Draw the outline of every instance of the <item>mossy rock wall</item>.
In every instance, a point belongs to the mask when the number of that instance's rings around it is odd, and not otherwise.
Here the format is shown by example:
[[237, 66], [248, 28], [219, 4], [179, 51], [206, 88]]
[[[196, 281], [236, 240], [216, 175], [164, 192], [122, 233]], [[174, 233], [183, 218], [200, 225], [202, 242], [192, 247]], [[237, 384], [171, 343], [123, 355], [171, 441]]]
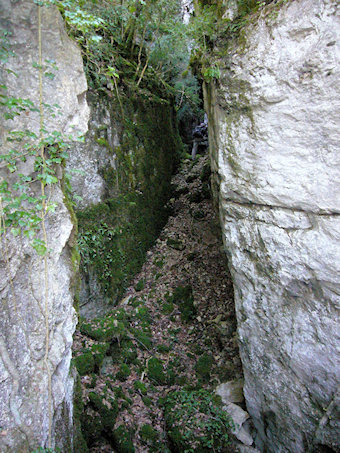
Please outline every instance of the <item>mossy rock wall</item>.
[[110, 305], [115, 303], [143, 263], [145, 252], [149, 249], [167, 218], [165, 206], [170, 194], [170, 179], [182, 146], [178, 133], [176, 120], [171, 98], [160, 98], [161, 90], [158, 86], [157, 97], [125, 88], [124, 92], [120, 91], [119, 100], [106, 96], [90, 95], [89, 100], [92, 107], [92, 119], [89, 132], [83, 145], [80, 145], [71, 159], [71, 186], [77, 186], [82, 194], [82, 200], [75, 199], [79, 224], [79, 249], [81, 257], [82, 286], [79, 296], [81, 314], [88, 317], [97, 316], [104, 313]]

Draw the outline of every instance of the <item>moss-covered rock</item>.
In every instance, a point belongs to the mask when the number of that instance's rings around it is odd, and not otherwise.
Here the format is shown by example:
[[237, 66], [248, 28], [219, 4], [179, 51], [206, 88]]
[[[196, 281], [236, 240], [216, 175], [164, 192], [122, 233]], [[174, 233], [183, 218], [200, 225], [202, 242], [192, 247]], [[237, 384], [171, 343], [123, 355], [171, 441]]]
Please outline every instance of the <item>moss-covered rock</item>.
[[146, 349], [150, 349], [152, 346], [152, 333], [147, 329], [140, 330], [140, 329], [133, 328], [132, 330], [131, 328], [131, 332], [133, 336], [142, 348]]
[[110, 346], [108, 343], [103, 343], [99, 344], [95, 344], [91, 346], [91, 352], [93, 356], [95, 365], [95, 369], [98, 371], [99, 370], [108, 351]]
[[104, 397], [94, 392], [89, 392], [89, 398], [90, 404], [95, 411], [99, 414], [101, 424], [104, 430], [110, 435], [114, 427], [118, 412], [118, 405], [116, 400], [110, 397]]
[[116, 363], [124, 363], [129, 364], [134, 363], [138, 356], [136, 348], [132, 340], [130, 339], [124, 339], [119, 342], [115, 342], [111, 344], [110, 350], [111, 356], [115, 364]]
[[75, 366], [76, 366], [78, 373], [82, 376], [90, 374], [94, 371], [95, 366], [95, 362], [93, 354], [89, 351], [85, 351], [85, 352], [80, 354], [76, 357], [73, 360]]
[[[159, 84], [152, 89], [165, 99], [146, 97], [125, 85], [116, 103], [109, 99], [95, 99], [94, 103], [108, 105], [112, 122], [105, 135], [119, 136], [119, 145], [111, 148], [106, 137], [97, 137], [95, 146], [103, 146], [103, 154], [113, 154], [115, 158], [115, 165], [102, 171], [102, 176], [107, 189], [101, 203], [77, 212], [79, 227], [79, 248], [81, 256], [81, 269], [84, 276], [88, 275], [88, 267], [95, 276], [106, 300], [117, 300], [123, 293], [132, 279], [141, 268], [147, 250], [151, 247], [168, 216], [168, 212], [165, 207], [170, 195], [170, 180], [182, 146], [178, 133], [174, 110], [171, 106], [171, 99], [163, 84]], [[136, 286], [136, 290], [142, 290], [145, 283], [141, 280]]]
[[83, 319], [80, 320], [79, 327], [80, 332], [85, 335], [95, 340], [100, 341], [108, 341], [116, 339], [121, 339], [126, 337], [127, 333], [126, 329], [128, 317], [127, 313], [122, 309], [115, 309], [106, 316], [102, 318], [96, 318], [90, 321], [86, 321]]
[[79, 451], [86, 453], [88, 453], [88, 447], [84, 436], [82, 430], [82, 426], [81, 422], [84, 409], [84, 405], [82, 397], [82, 393], [81, 380], [78, 374], [75, 379], [74, 391], [73, 406], [73, 423], [74, 431], [73, 429], [74, 434], [73, 439], [74, 451]]

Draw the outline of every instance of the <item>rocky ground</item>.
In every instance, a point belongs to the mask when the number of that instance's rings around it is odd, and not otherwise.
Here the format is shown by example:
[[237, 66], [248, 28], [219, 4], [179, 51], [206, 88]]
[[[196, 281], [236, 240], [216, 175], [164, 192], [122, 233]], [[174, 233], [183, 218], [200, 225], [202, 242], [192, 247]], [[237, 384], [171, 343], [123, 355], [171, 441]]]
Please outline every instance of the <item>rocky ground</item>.
[[103, 318], [80, 322], [75, 338], [74, 361], [80, 375], [75, 408], [78, 430], [76, 441], [76, 451], [86, 451], [85, 440], [91, 453], [104, 452], [182, 452], [237, 451], [227, 440], [230, 436], [230, 419], [222, 409], [213, 391], [220, 383], [243, 378], [238, 351], [232, 286], [222, 245], [217, 216], [212, 204], [209, 185], [210, 173], [207, 157], [200, 157], [194, 162], [188, 160], [183, 163], [180, 171], [173, 179], [174, 196], [170, 201], [171, 214], [154, 247], [149, 251], [143, 268], [117, 307]]

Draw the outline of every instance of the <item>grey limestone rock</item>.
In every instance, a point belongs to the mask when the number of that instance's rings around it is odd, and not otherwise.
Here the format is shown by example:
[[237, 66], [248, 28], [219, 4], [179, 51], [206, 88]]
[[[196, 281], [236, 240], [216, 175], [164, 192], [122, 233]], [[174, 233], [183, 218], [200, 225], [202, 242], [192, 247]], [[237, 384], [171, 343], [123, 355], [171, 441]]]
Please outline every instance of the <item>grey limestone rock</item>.
[[228, 403], [228, 404], [222, 408], [229, 414], [232, 419], [234, 423], [234, 427], [232, 430], [232, 432], [239, 441], [248, 446], [252, 445], [254, 441], [249, 431], [244, 424], [249, 418], [249, 414], [237, 405], [232, 403]]
[[116, 167], [116, 161], [117, 157], [115, 151], [120, 145], [120, 137], [122, 126], [115, 121], [112, 116], [112, 109], [103, 98], [99, 98], [88, 93], [88, 102], [91, 108], [91, 114], [89, 122], [89, 127], [84, 143], [77, 143], [74, 148], [66, 164], [66, 171], [68, 172], [75, 198], [75, 203], [80, 210], [102, 202], [109, 196], [114, 196], [116, 193], [116, 183], [108, 184], [105, 177], [105, 173], [109, 171], [115, 174], [114, 178], [117, 182]]
[[[47, 444], [49, 427], [49, 407], [51, 411], [52, 433], [51, 445], [60, 447], [62, 451], [69, 451], [72, 443], [72, 408], [73, 380], [69, 375], [70, 368], [72, 337], [76, 323], [72, 287], [75, 269], [71, 254], [74, 226], [59, 183], [46, 192], [48, 197], [57, 206], [45, 219], [49, 250], [45, 266], [44, 259], [37, 255], [26, 239], [8, 234], [1, 236], [0, 255], [0, 452], [26, 452]], [[43, 77], [43, 100], [47, 105], [59, 104], [62, 114], [52, 117], [46, 107], [44, 126], [48, 132], [56, 130], [63, 133], [76, 135], [86, 132], [89, 112], [85, 97], [87, 86], [79, 49], [67, 36], [60, 14], [55, 7], [41, 7], [42, 51], [44, 59], [53, 60], [58, 68], [53, 79]], [[17, 74], [8, 73], [2, 82], [7, 86], [9, 95], [30, 99], [36, 106], [39, 102], [38, 70], [32, 64], [38, 61], [38, 6], [33, 2], [24, 0], [20, 1], [0, 0], [1, 27], [11, 32], [10, 40], [15, 56], [8, 60], [7, 66]], [[39, 113], [27, 111], [14, 119], [0, 123], [1, 153], [6, 151], [6, 135], [8, 131], [28, 128], [35, 133], [39, 133]], [[34, 173], [32, 162], [29, 158], [22, 166], [22, 172], [29, 175]], [[8, 177], [3, 166], [0, 170], [0, 179]], [[49, 373], [51, 378], [51, 393], [49, 389]]]
[[224, 383], [220, 384], [216, 389], [216, 393], [220, 396], [224, 404], [233, 403], [240, 403], [244, 401], [243, 390], [244, 382], [242, 378], [238, 380], [231, 381]]
[[332, 0], [299, 0], [268, 4], [244, 31], [244, 38], [229, 45], [227, 58], [219, 60], [221, 79], [205, 88], [206, 108], [209, 114], [209, 133], [215, 194], [218, 198], [225, 248], [228, 254], [234, 283], [240, 350], [245, 380], [244, 392], [248, 410], [258, 431], [257, 446], [262, 450], [275, 453], [298, 453], [324, 447], [339, 451], [340, 433], [338, 405], [339, 364], [340, 240], [340, 64], [340, 28], [337, 2]]

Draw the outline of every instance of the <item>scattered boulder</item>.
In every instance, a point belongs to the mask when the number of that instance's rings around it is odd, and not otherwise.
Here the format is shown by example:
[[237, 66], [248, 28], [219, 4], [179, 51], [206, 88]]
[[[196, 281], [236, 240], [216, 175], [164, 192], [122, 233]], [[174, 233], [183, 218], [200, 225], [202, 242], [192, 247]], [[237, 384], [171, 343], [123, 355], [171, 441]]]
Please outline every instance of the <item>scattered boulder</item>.
[[224, 404], [235, 403], [241, 403], [244, 401], [243, 388], [244, 382], [243, 378], [238, 380], [231, 381], [224, 383], [220, 384], [216, 389], [216, 394], [220, 396]]
[[244, 444], [250, 446], [253, 444], [253, 439], [250, 433], [248, 426], [244, 426], [244, 424], [249, 418], [249, 414], [236, 404], [230, 403], [223, 407], [223, 408], [228, 414], [232, 419], [235, 425], [232, 431], [236, 438]]

